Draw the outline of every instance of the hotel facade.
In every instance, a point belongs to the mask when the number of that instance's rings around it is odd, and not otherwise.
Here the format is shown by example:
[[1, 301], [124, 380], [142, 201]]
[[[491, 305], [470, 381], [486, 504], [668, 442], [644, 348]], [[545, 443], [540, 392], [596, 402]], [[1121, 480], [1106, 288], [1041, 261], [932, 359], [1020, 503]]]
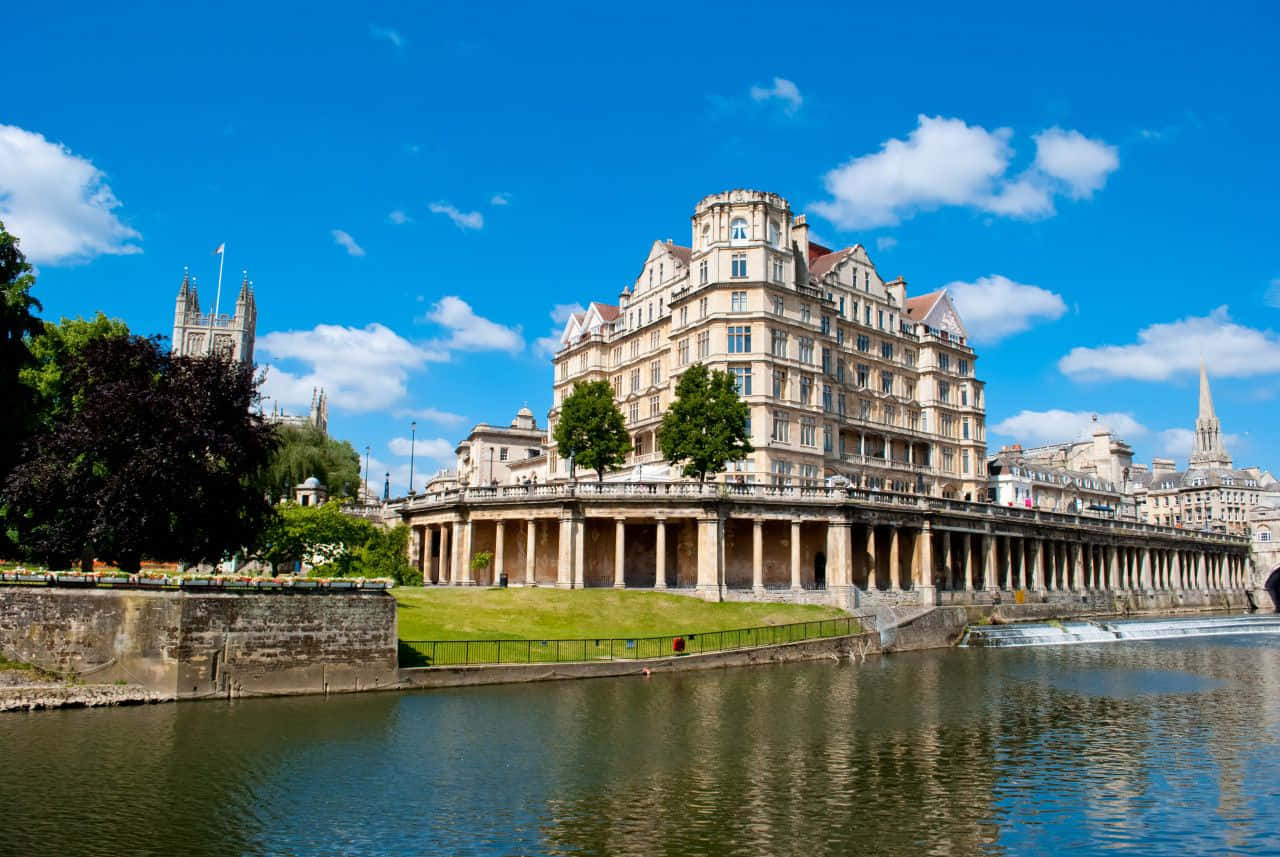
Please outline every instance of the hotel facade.
[[[733, 190], [707, 196], [698, 203], [691, 219], [691, 246], [655, 240], [635, 280], [621, 290], [616, 304], [593, 302], [566, 322], [554, 360], [552, 431], [564, 399], [580, 381], [606, 380], [624, 417], [634, 445], [625, 470], [614, 478], [643, 481], [681, 478], [662, 460], [658, 430], [682, 372], [694, 362], [731, 373], [750, 409], [750, 435], [755, 452], [717, 477], [723, 482], [811, 487], [835, 482], [861, 488], [962, 499], [982, 499], [985, 485], [985, 429], [983, 384], [975, 375], [977, 358], [958, 313], [944, 290], [910, 298], [903, 278], [884, 279], [861, 244], [833, 250], [811, 240], [806, 219], [777, 194], [751, 190]], [[551, 482], [569, 479], [569, 465], [551, 445], [548, 468]]]

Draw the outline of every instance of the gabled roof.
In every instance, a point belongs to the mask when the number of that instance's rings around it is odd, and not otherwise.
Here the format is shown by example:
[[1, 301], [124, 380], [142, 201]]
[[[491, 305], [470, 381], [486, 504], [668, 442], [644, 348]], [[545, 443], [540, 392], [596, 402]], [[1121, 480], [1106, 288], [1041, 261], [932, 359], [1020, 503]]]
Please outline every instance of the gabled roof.
[[906, 299], [906, 315], [913, 320], [919, 321], [925, 318], [934, 307], [946, 290], [938, 290], [933, 292]]
[[[811, 244], [810, 273], [817, 278], [821, 278], [831, 271], [844, 256], [853, 251], [856, 245], [836, 251], [828, 251], [814, 258], [812, 251], [815, 245]], [[827, 248], [819, 248], [825, 250]]]

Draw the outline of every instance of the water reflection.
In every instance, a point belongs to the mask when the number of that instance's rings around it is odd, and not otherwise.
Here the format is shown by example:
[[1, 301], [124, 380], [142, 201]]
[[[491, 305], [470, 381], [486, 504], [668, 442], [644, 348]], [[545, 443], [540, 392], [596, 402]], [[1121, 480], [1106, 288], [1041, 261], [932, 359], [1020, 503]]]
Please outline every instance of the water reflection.
[[658, 677], [345, 698], [255, 701], [25, 715], [0, 720], [0, 799], [21, 824], [0, 834], [3, 854], [741, 854], [1092, 854], [1107, 848], [1139, 849], [1143, 854], [1278, 853], [1268, 820], [1280, 778], [1280, 649], [1273, 640], [1219, 638], [1208, 640], [900, 655], [859, 664], [816, 663]]

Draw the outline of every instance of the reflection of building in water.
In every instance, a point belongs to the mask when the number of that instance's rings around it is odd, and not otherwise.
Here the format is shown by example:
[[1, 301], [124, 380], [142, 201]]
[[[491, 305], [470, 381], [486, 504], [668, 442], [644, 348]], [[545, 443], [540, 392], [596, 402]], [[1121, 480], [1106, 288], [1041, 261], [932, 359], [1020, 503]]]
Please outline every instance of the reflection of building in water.
[[208, 313], [202, 313], [195, 280], [185, 271], [176, 302], [172, 346], [173, 354], [183, 356], [200, 356], [210, 353], [210, 335], [214, 348], [238, 361], [252, 364], [256, 326], [256, 303], [252, 286], [245, 273], [232, 315]]

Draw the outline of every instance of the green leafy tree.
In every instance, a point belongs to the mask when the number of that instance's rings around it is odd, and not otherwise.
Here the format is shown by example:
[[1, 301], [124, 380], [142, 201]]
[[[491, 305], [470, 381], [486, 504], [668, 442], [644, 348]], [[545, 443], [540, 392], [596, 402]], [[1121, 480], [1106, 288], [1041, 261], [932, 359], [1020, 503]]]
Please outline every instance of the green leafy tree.
[[623, 416], [614, 402], [612, 388], [607, 381], [576, 382], [573, 391], [563, 400], [560, 416], [553, 434], [561, 458], [572, 458], [575, 465], [596, 471], [598, 480], [602, 482], [604, 470], [619, 467], [632, 447]]
[[720, 370], [710, 371], [701, 363], [695, 363], [684, 372], [677, 386], [675, 397], [662, 421], [660, 431], [660, 448], [665, 458], [674, 465], [683, 462], [682, 474], [704, 481], [708, 473], [714, 474], [722, 470], [728, 462], [741, 460], [753, 451], [748, 432], [749, 407], [739, 397], [733, 375]]
[[18, 246], [18, 239], [8, 233], [0, 222], [0, 480], [12, 468], [20, 448], [34, 424], [34, 392], [22, 382], [21, 375], [32, 366], [34, 359], [29, 348], [29, 340], [41, 332], [41, 322], [34, 313], [43, 308], [31, 294], [35, 281], [31, 268]]
[[22, 371], [22, 380], [35, 394], [39, 422], [48, 426], [69, 415], [84, 392], [69, 385], [67, 372], [70, 362], [79, 355], [87, 344], [98, 339], [129, 336], [129, 329], [123, 321], [112, 319], [99, 312], [91, 319], [63, 317], [58, 323], [42, 322], [38, 333], [30, 337], [30, 347], [34, 362]]
[[303, 561], [313, 566], [313, 575], [329, 577], [359, 576], [392, 578], [399, 584], [412, 585], [421, 583], [421, 575], [408, 562], [408, 527], [402, 524], [387, 528], [344, 513], [338, 501], [333, 500], [317, 506], [303, 506], [285, 503], [259, 542], [257, 556], [274, 567], [287, 566]]
[[330, 438], [316, 426], [278, 425], [275, 429], [279, 444], [264, 472], [264, 492], [278, 499], [291, 497], [294, 486], [313, 475], [324, 484], [332, 498], [356, 497], [360, 483], [361, 460], [358, 454], [348, 441]]
[[76, 393], [72, 406], [34, 434], [0, 490], [0, 505], [7, 505], [22, 551], [57, 568], [76, 558], [99, 558], [136, 571], [143, 556], [192, 562], [214, 562], [256, 540], [273, 512], [260, 491], [260, 474], [275, 446], [274, 433], [251, 408], [257, 397], [253, 368], [221, 356], [175, 357], [161, 349], [157, 338], [111, 336], [91, 340], [67, 359], [63, 382]]

